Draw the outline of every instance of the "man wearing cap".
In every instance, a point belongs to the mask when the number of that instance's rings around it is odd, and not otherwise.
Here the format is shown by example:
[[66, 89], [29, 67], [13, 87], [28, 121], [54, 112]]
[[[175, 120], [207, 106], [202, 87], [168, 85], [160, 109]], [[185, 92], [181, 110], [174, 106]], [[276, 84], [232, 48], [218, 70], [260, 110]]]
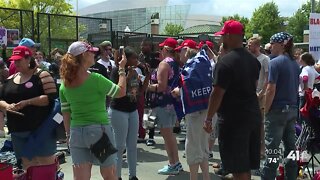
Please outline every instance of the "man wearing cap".
[[[265, 116], [265, 134], [266, 156], [269, 161], [265, 161], [261, 177], [264, 180], [274, 180], [277, 174], [277, 170], [279, 163], [279, 155], [285, 157], [285, 179], [292, 180], [297, 178], [298, 169], [296, 159], [291, 156], [298, 157], [295, 153], [296, 146], [295, 145], [296, 140], [295, 135], [295, 123], [298, 117], [297, 116], [298, 107], [297, 105], [298, 99], [299, 76], [300, 70], [299, 66], [293, 57], [293, 36], [284, 32], [279, 33], [275, 34], [270, 38], [271, 48], [271, 54], [276, 57], [272, 59], [269, 64], [269, 71], [267, 88], [266, 93]], [[284, 147], [284, 153], [279, 147], [282, 140]], [[288, 156], [289, 152], [291, 155]]]
[[151, 83], [147, 89], [151, 94], [150, 106], [157, 119], [157, 126], [160, 130], [161, 134], [164, 139], [166, 149], [169, 161], [170, 164], [157, 171], [159, 174], [168, 175], [175, 175], [182, 171], [182, 164], [179, 162], [178, 149], [176, 138], [173, 133], [172, 129], [175, 125], [177, 117], [174, 107], [175, 100], [170, 93], [174, 88], [178, 86], [179, 72], [179, 67], [178, 60], [175, 59], [175, 49], [177, 45], [177, 41], [172, 38], [168, 38], [162, 43], [158, 45], [161, 49], [161, 53], [164, 59], [160, 63], [158, 68], [152, 73], [151, 78]]
[[104, 41], [99, 45], [100, 51], [100, 58], [97, 62], [103, 65], [104, 65], [108, 72], [109, 76], [111, 76], [110, 75], [112, 68], [116, 67], [114, 60], [111, 60], [112, 54], [112, 43], [109, 41]]
[[[207, 40], [208, 41], [201, 41], [198, 46], [200, 47], [198, 48], [203, 48], [201, 47], [205, 44], [210, 48], [213, 53], [214, 51], [214, 44], [212, 42]], [[211, 59], [210, 58], [211, 66], [214, 68], [216, 62], [216, 58], [217, 58], [215, 54], [216, 53], [212, 54], [215, 56]]]
[[243, 180], [251, 179], [251, 175], [250, 170], [255, 169], [259, 169], [260, 161], [260, 138], [261, 114], [259, 109], [259, 105], [256, 93], [256, 87], [261, 66], [258, 60], [245, 49], [242, 44], [244, 33], [243, 25], [239, 22], [234, 20], [230, 20], [225, 22], [222, 30], [214, 35], [222, 35], [223, 41], [229, 48], [230, 52], [223, 57], [216, 65], [214, 76], [213, 90], [210, 97], [209, 106], [204, 128], [209, 134], [212, 130], [212, 119], [215, 113], [218, 113], [219, 143], [220, 156], [225, 170], [233, 174], [234, 179]]
[[[35, 56], [37, 48], [41, 47], [40, 46], [40, 43], [35, 43], [32, 39], [28, 38], [23, 38], [20, 42], [18, 46], [23, 46], [28, 47], [31, 51], [33, 55], [34, 56]], [[16, 73], [17, 71], [15, 65], [13, 61], [11, 61], [11, 63], [9, 67], [9, 76]]]
[[210, 59], [213, 58], [214, 54], [209, 48], [204, 48], [199, 53], [197, 43], [191, 39], [187, 39], [175, 50], [180, 51], [180, 61], [184, 64], [179, 81], [180, 83], [180, 88], [175, 88], [171, 93], [175, 96], [180, 96], [183, 105], [183, 113], [185, 117], [187, 129], [185, 149], [187, 161], [190, 171], [190, 180], [198, 180], [198, 169], [201, 167], [203, 179], [210, 180], [208, 159], [209, 157], [209, 149], [208, 144], [209, 134], [202, 128], [207, 113], [208, 99], [210, 95], [212, 82], [212, 67], [210, 67]]

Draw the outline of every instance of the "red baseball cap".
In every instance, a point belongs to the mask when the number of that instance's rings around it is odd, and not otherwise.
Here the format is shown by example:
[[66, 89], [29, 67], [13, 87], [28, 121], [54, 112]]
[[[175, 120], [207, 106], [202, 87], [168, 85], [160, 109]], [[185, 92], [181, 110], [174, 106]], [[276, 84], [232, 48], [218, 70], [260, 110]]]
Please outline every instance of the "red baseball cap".
[[221, 31], [215, 33], [214, 35], [220, 35], [229, 34], [244, 35], [244, 29], [243, 25], [239, 22], [235, 20], [229, 20], [225, 22], [223, 28], [222, 27]]
[[26, 56], [32, 56], [32, 52], [31, 51], [28, 47], [24, 46], [18, 46], [14, 48], [11, 56], [9, 60], [16, 61], [16, 60], [20, 60]]
[[165, 39], [165, 41], [159, 44], [159, 47], [162, 47], [167, 46], [173, 48], [173, 49], [176, 48], [176, 47], [178, 43], [176, 39], [172, 38], [169, 38]]
[[207, 46], [211, 49], [213, 49], [214, 45], [212, 42], [207, 40], [208, 41], [203, 42], [205, 41], [201, 41], [198, 46], [199, 46], [200, 49], [204, 44], [209, 45]]
[[180, 46], [175, 49], [176, 51], [180, 51], [183, 47], [188, 47], [194, 49], [198, 49], [197, 43], [194, 41], [190, 39], [187, 39], [183, 41]]

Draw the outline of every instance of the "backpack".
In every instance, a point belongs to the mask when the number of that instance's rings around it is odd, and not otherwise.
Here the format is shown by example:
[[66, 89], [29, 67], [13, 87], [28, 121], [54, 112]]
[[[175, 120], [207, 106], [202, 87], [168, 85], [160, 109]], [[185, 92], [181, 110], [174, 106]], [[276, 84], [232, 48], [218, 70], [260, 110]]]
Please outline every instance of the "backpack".
[[182, 90], [182, 94], [181, 98], [183, 102], [183, 110], [185, 114], [187, 114], [207, 109], [208, 105], [209, 98], [212, 90], [212, 81], [213, 83], [212, 74], [212, 67], [209, 58], [206, 53], [205, 50], [201, 50], [196, 56], [188, 60], [185, 65], [181, 73], [180, 81], [180, 85]]

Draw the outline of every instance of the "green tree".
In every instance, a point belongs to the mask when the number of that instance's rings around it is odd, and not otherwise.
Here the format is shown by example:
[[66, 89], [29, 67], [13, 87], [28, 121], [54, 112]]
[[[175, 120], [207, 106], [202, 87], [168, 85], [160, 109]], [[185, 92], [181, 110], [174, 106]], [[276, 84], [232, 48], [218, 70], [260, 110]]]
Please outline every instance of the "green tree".
[[240, 14], [236, 14], [232, 16], [223, 16], [221, 21], [220, 24], [222, 27], [224, 23], [224, 22], [228, 20], [236, 20], [242, 23], [245, 28], [248, 24], [249, 23], [249, 19], [243, 16], [238, 15]]
[[[35, 34], [35, 39], [38, 40], [37, 33], [37, 13], [48, 13], [55, 14], [74, 15], [73, 8], [71, 4], [65, 0], [0, 0], [0, 7], [20, 9], [33, 11], [34, 13], [26, 11], [22, 13], [22, 20], [23, 34], [20, 36], [27, 37], [32, 37], [32, 32], [36, 33]], [[50, 28], [51, 38], [60, 39], [77, 39], [76, 34], [76, 23], [75, 18], [69, 18], [56, 16], [58, 17], [50, 18]], [[3, 26], [7, 28], [20, 29], [20, 15], [18, 11], [8, 10], [1, 10], [0, 15], [0, 26]], [[49, 34], [48, 16], [44, 15], [40, 15], [39, 22], [39, 27], [40, 42], [42, 45], [42, 50], [48, 52], [48, 48], [49, 44], [48, 42]], [[32, 19], [34, 19], [34, 26], [32, 30]]]
[[262, 43], [267, 43], [269, 42], [269, 38], [274, 34], [282, 30], [284, 25], [283, 22], [284, 18], [279, 17], [279, 13], [278, 6], [273, 2], [269, 2], [262, 5], [257, 9], [254, 11], [251, 19], [246, 29], [246, 37], [251, 37], [253, 33], [254, 34], [260, 34], [258, 35], [262, 37]]
[[[309, 1], [304, 4], [295, 12], [293, 16], [289, 18], [288, 22], [287, 31], [294, 36], [294, 41], [297, 42], [302, 42], [303, 40], [303, 31], [306, 29], [308, 29], [310, 13], [311, 11], [311, 2]], [[320, 3], [319, 1], [315, 1], [315, 10], [318, 14], [320, 11]]]
[[164, 30], [164, 34], [172, 36], [177, 36], [178, 34], [184, 30], [184, 28], [179, 24], [167, 23]]

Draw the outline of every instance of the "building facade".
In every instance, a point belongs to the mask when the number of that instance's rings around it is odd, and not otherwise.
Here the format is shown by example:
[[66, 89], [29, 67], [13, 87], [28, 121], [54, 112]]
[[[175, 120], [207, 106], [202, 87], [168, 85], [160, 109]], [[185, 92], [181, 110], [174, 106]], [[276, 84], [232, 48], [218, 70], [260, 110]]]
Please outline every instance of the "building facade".
[[[124, 31], [127, 25], [132, 32], [151, 33], [151, 16], [156, 13], [159, 13], [159, 33], [162, 34], [167, 23], [179, 24], [186, 29], [186, 28], [201, 24], [211, 24], [216, 25], [220, 23], [221, 17], [205, 16], [200, 16], [203, 18], [197, 19], [198, 15], [191, 14], [191, 4], [172, 4], [168, 5], [168, 0], [138, 0], [134, 1], [126, 0], [106, 0], [106, 1], [93, 5], [87, 7], [80, 10], [79, 13], [82, 16], [86, 16], [112, 19], [112, 31]], [[94, 26], [89, 28], [95, 28]]]

